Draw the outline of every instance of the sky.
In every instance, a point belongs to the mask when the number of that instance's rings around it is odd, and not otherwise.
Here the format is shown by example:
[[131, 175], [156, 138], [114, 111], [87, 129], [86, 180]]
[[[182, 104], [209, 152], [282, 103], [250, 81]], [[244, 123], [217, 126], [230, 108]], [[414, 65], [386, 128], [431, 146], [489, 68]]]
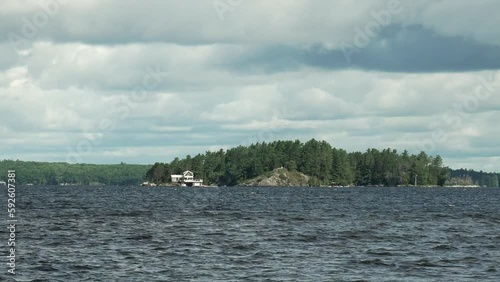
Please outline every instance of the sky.
[[500, 130], [497, 124], [500, 110], [500, 1], [492, 0], [420, 0], [323, 1], [319, 0], [272, 1], [256, 0], [141, 1], [123, 0], [49, 0], [37, 1], [0, 1], [0, 103], [0, 159], [11, 159], [81, 163], [128, 163], [151, 164], [158, 161], [167, 162], [174, 158], [259, 142], [279, 140], [325, 140], [335, 147], [353, 151], [364, 151], [368, 148], [407, 150], [412, 153], [424, 151], [431, 155], [442, 155], [446, 166], [500, 172]]

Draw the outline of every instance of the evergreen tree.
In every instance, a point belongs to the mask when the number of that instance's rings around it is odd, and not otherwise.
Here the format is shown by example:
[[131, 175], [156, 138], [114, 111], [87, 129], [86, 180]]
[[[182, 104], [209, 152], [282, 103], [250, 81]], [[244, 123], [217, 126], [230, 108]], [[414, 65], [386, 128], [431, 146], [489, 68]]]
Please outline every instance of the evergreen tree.
[[[235, 185], [247, 179], [256, 177], [280, 167], [284, 167], [291, 171], [295, 170], [310, 176], [310, 185], [336, 184], [341, 185], [383, 185], [387, 186], [408, 185], [413, 185], [416, 178], [419, 185], [444, 185], [452, 177], [466, 177], [472, 183], [484, 183], [489, 186], [498, 186], [498, 175], [466, 170], [451, 170], [443, 166], [443, 161], [440, 156], [430, 157], [424, 151], [416, 155], [411, 155], [406, 151], [400, 154], [395, 150], [389, 148], [381, 151], [374, 149], [369, 149], [365, 152], [358, 152], [348, 153], [342, 149], [333, 148], [326, 142], [312, 139], [303, 144], [299, 140], [256, 143], [246, 147], [240, 146], [225, 151], [221, 150], [198, 155], [193, 158], [189, 156], [182, 160], [176, 158], [169, 164], [163, 164], [164, 174], [171, 173], [179, 174], [186, 168], [193, 170], [198, 177], [203, 177], [205, 183], [223, 185]], [[155, 174], [157, 164], [155, 164], [147, 174], [147, 178], [151, 179]], [[162, 179], [168, 179], [165, 174]]]

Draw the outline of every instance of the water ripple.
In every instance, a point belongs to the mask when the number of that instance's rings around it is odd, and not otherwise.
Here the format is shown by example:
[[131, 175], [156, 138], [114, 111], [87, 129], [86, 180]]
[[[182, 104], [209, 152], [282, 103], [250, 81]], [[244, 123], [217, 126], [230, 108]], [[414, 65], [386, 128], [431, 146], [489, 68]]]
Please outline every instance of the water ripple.
[[[111, 187], [100, 189], [89, 187], [31, 187], [19, 187], [17, 211], [19, 215], [17, 281], [499, 281], [498, 267], [500, 259], [500, 189], [438, 189], [384, 188], [375, 189], [275, 188], [220, 188], [208, 189], [151, 187]], [[7, 231], [0, 227], [0, 236], [6, 239]], [[0, 280], [7, 278], [5, 272], [0, 274]], [[6, 255], [6, 249], [2, 247], [2, 258]], [[0, 201], [7, 201], [2, 193]]]

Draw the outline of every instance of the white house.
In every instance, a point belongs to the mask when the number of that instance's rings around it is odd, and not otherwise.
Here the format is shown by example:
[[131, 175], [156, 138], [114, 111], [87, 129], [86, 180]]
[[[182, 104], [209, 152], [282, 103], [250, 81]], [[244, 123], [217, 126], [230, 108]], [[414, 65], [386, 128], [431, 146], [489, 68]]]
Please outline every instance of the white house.
[[190, 171], [186, 171], [181, 175], [171, 175], [171, 182], [181, 183], [183, 185], [188, 186], [201, 187], [203, 183], [203, 179], [195, 179], [194, 177], [194, 173]]
[[184, 175], [171, 175], [171, 182], [180, 182], [182, 180], [183, 176]]
[[185, 180], [192, 180], [194, 179], [194, 175], [193, 172], [189, 171], [185, 171], [183, 174], [184, 181]]

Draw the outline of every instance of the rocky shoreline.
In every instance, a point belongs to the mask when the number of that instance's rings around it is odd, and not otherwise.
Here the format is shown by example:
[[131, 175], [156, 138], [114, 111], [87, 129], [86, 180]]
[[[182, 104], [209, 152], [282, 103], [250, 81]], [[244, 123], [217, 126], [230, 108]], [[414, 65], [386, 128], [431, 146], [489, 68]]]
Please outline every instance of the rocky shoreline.
[[277, 168], [270, 172], [260, 176], [243, 182], [237, 185], [241, 187], [259, 186], [284, 187], [300, 187], [309, 186], [309, 176], [295, 171], [290, 171], [284, 168]]

